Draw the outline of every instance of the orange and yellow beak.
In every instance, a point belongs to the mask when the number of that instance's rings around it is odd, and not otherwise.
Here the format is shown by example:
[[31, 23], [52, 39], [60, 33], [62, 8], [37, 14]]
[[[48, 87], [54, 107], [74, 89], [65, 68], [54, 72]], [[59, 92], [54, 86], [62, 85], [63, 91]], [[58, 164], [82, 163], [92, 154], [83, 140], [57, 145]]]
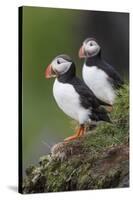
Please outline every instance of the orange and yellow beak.
[[85, 57], [84, 52], [83, 46], [81, 46], [81, 48], [79, 50], [79, 58], [84, 58]]
[[45, 72], [45, 78], [49, 79], [50, 78], [57, 76], [56, 75], [52, 68], [51, 64], [49, 64], [46, 69]]

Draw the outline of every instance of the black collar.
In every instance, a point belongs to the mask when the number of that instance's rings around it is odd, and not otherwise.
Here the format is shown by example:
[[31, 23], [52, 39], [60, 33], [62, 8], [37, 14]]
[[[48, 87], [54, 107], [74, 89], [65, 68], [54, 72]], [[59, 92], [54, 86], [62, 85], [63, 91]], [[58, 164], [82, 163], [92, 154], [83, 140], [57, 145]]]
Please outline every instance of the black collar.
[[101, 59], [101, 50], [98, 54], [92, 57], [87, 57], [85, 58], [85, 62], [86, 66], [93, 66], [97, 64]]
[[75, 65], [73, 62], [72, 65], [71, 65], [69, 70], [65, 73], [61, 75], [60, 75], [57, 77], [58, 81], [62, 82], [63, 83], [67, 83], [72, 79], [75, 77], [76, 73]]

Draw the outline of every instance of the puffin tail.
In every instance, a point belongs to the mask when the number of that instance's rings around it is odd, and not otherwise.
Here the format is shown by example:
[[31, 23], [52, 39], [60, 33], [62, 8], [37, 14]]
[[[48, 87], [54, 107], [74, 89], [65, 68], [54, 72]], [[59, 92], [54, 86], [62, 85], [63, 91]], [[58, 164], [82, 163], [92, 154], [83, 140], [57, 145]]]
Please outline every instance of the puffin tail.
[[100, 107], [96, 110], [98, 111], [95, 111], [97, 117], [95, 118], [97, 118], [96, 121], [104, 121], [109, 123], [113, 123], [112, 122], [107, 112], [103, 107]]
[[111, 123], [112, 123], [112, 122], [106, 110], [102, 107], [99, 108], [99, 112], [98, 116], [99, 114], [99, 118], [101, 121], [105, 121]]

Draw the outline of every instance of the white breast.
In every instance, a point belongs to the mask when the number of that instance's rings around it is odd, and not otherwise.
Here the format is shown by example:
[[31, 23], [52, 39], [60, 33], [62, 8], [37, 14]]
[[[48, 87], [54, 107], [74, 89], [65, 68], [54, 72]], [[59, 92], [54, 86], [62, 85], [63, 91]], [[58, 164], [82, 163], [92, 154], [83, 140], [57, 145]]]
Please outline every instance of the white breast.
[[72, 118], [76, 120], [81, 124], [87, 122], [89, 117], [89, 110], [85, 109], [80, 105], [80, 101], [79, 94], [75, 91], [74, 87], [70, 84], [65, 84], [60, 82], [56, 79], [54, 83], [53, 90], [53, 94], [56, 101], [61, 110], [63, 110], [63, 112]]
[[89, 67], [84, 64], [82, 74], [83, 74], [83, 78], [85, 82], [88, 86], [93, 92], [96, 96], [98, 98], [103, 101], [112, 105], [114, 102], [115, 96], [115, 92], [111, 84], [108, 80], [108, 76], [107, 75], [103, 70], [99, 69], [95, 66], [93, 66]]

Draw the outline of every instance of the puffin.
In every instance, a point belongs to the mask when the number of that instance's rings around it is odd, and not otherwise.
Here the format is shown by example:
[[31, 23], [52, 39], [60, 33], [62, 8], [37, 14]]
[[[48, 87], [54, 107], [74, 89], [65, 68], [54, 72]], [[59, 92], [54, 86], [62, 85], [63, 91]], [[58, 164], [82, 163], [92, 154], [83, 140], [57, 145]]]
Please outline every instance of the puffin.
[[70, 142], [68, 141], [74, 140], [84, 135], [86, 131], [85, 130], [85, 124], [87, 123], [91, 124], [92, 123], [96, 123], [100, 121], [110, 122], [110, 119], [106, 110], [102, 107], [101, 106], [102, 102], [97, 99], [97, 98], [94, 94], [83, 81], [76, 76], [76, 67], [74, 63], [70, 57], [67, 55], [63, 54], [56, 57], [55, 57], [45, 70], [45, 79], [49, 79], [54, 77], [55, 79], [53, 86], [53, 95], [56, 102], [59, 108], [67, 115], [71, 118], [75, 120], [79, 123], [79, 127], [76, 131], [75, 134], [65, 139], [65, 141]]
[[112, 111], [115, 98], [117, 94], [117, 89], [119, 89], [124, 83], [122, 79], [119, 74], [113, 66], [109, 64], [102, 58], [101, 53], [101, 48], [95, 38], [89, 38], [85, 39], [80, 49], [79, 50], [79, 58], [84, 58], [84, 62], [82, 70], [82, 75], [83, 79], [86, 84], [93, 92], [97, 98], [106, 103], [109, 104], [108, 109], [106, 109], [110, 112]]

